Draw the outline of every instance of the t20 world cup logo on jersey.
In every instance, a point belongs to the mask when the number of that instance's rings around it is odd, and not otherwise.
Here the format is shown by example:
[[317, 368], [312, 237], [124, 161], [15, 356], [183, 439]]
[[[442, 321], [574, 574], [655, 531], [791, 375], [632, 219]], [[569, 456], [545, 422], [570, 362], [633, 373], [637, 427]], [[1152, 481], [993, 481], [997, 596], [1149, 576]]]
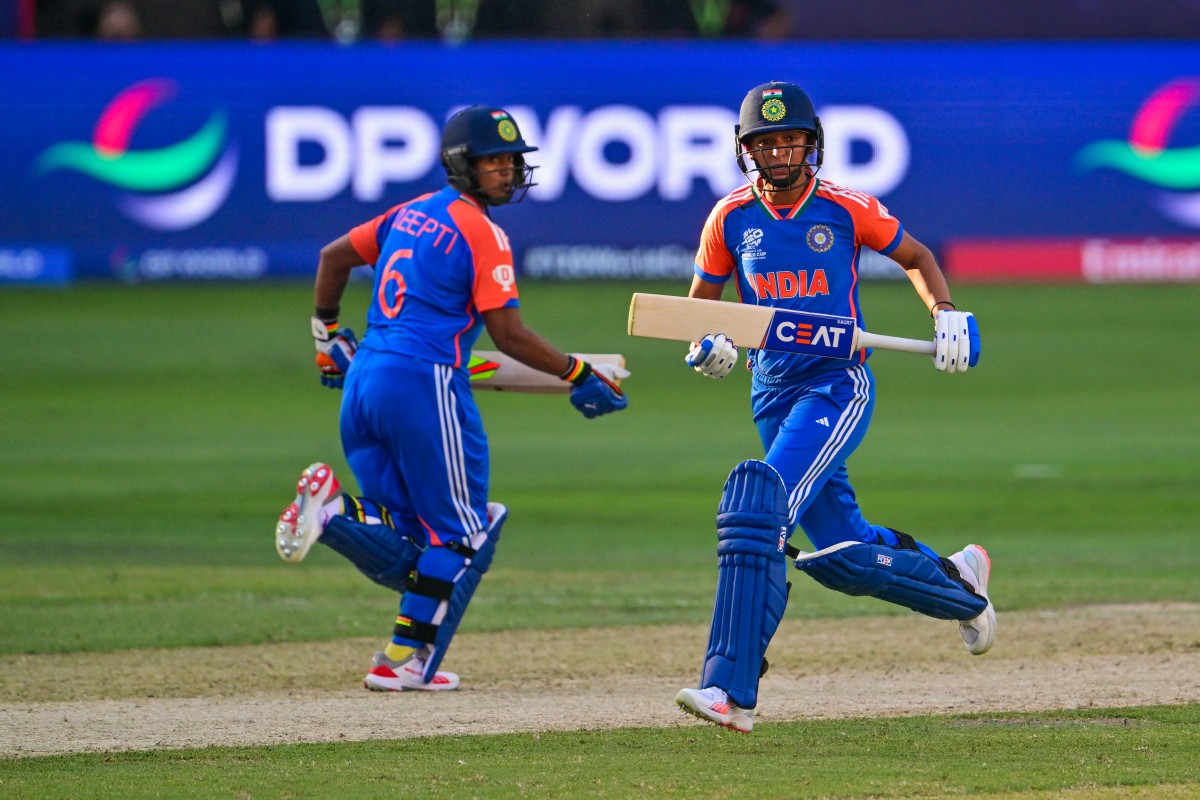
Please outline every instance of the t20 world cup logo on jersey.
[[743, 263], [752, 261], [766, 257], [765, 251], [760, 248], [764, 233], [760, 228], [750, 228], [743, 233], [741, 251], [741, 256]]
[[1081, 171], [1108, 168], [1122, 172], [1160, 189], [1153, 198], [1154, 205], [1166, 216], [1177, 223], [1200, 229], [1200, 190], [1200, 165], [1200, 147], [1168, 147], [1177, 125], [1187, 111], [1200, 103], [1200, 77], [1187, 77], [1170, 82], [1155, 91], [1137, 111], [1132, 122], [1128, 140], [1104, 140], [1091, 143], [1076, 153], [1075, 164]]
[[130, 150], [130, 143], [144, 117], [157, 106], [173, 98], [177, 91], [176, 83], [165, 79], [152, 79], [132, 85], [119, 94], [103, 109], [90, 142], [60, 142], [41, 153], [33, 168], [40, 176], [59, 170], [79, 171], [105, 184], [124, 190], [117, 198], [118, 209], [129, 218], [153, 230], [174, 231], [191, 228], [210, 218], [226, 200], [236, 177], [239, 156], [236, 145], [226, 143], [227, 124], [224, 112], [213, 112], [198, 132], [172, 145], [155, 149]]

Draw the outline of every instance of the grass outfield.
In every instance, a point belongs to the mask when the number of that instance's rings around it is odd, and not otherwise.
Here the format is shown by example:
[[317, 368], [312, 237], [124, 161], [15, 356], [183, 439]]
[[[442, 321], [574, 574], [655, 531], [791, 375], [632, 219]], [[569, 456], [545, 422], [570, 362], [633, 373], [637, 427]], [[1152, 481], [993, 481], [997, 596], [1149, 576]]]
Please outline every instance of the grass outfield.
[[514, 798], [920, 798], [924, 800], [965, 797], [1094, 800], [1196, 798], [1200, 792], [1200, 767], [1187, 744], [1200, 720], [1200, 706], [978, 717], [920, 718], [779, 724], [755, 730], [751, 736], [705, 729], [632, 729], [614, 732], [453, 737], [387, 742], [94, 755], [0, 762], [0, 787], [8, 798], [151, 797], [226, 797], [365, 798], [391, 795], [499, 800]]
[[[3, 290], [0, 304], [10, 328], [0, 414], [7, 494], [0, 520], [0, 655], [328, 640], [387, 634], [395, 606], [330, 551], [318, 547], [300, 568], [279, 563], [268, 534], [300, 468], [318, 458], [343, 467], [336, 429], [338, 395], [320, 387], [310, 365], [307, 285], [94, 285], [62, 291]], [[956, 302], [980, 316], [984, 353], [978, 372], [938, 376], [925, 358], [881, 351], [870, 362], [880, 381], [872, 432], [848, 464], [866, 515], [950, 552], [971, 539], [987, 546], [997, 566], [993, 590], [1002, 611], [1050, 610], [1082, 604], [1200, 600], [1200, 332], [1186, 322], [1200, 299], [1200, 286], [958, 288]], [[630, 411], [588, 422], [561, 397], [479, 394], [492, 446], [493, 495], [513, 510], [497, 559], [461, 628], [465, 632], [703, 622], [712, 610], [714, 510], [725, 475], [736, 462], [762, 455], [749, 416], [745, 374], [710, 382], [686, 370], [678, 343], [628, 338], [623, 323], [631, 290], [680, 293], [683, 286], [659, 284], [528, 284], [522, 287], [526, 323], [566, 349], [628, 355]], [[1058, 723], [1060, 715], [995, 726], [931, 719], [877, 723], [787, 723], [757, 728], [750, 744], [717, 737], [712, 764], [760, 776], [790, 758], [808, 766], [814, 742], [850, 743], [816, 759], [826, 766], [878, 735], [880, 752], [913, 753], [913, 735], [930, 773], [892, 783], [864, 768], [821, 768], [805, 789], [792, 776], [761, 784], [762, 796], [950, 796], [967, 791], [1033, 798], [1062, 788], [1102, 787], [1073, 797], [1138, 797], [1105, 787], [1151, 785], [1168, 797], [1200, 796], [1199, 745], [1181, 732], [1198, 721], [1195, 706], [1142, 711], [1146, 724]], [[117, 768], [127, 786], [146, 774], [168, 790], [236, 760], [259, 774], [296, 775], [298, 758], [368, 796], [391, 760], [418, 756], [440, 766], [445, 790], [490, 797], [491, 768], [458, 776], [452, 755], [462, 749], [518, 754], [504, 785], [526, 784], [523, 796], [561, 797], [564, 775], [596, 796], [709, 795], [679, 775], [681, 751], [698, 732], [646, 730], [559, 736], [545, 763], [523, 736], [164, 755], [83, 756], [0, 763], [0, 795], [65, 796], [73, 775]], [[862, 291], [869, 329], [901, 336], [928, 336], [929, 324], [908, 287], [870, 283]], [[797, 580], [788, 619], [908, 613], [877, 602], [849, 598]], [[1133, 768], [1117, 757], [1091, 771], [1056, 770], [1054, 750], [1028, 752], [1032, 735], [1102, 758], [1105, 752], [1153, 753], [1155, 769]], [[322, 779], [266, 780], [249, 795], [322, 796]], [[995, 754], [993, 778], [958, 776], [964, 749]], [[360, 329], [367, 288], [354, 286], [343, 319]], [[1191, 742], [1177, 760], [1171, 742]]]

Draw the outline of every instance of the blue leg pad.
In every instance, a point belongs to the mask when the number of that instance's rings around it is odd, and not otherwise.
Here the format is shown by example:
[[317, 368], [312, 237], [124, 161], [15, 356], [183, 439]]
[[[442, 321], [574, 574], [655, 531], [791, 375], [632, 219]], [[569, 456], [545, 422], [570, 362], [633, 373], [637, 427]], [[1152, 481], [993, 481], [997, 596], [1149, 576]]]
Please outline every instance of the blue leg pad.
[[872, 596], [939, 619], [969, 620], [983, 612], [988, 602], [949, 573], [943, 563], [930, 557], [921, 551], [860, 542], [844, 542], [814, 553], [802, 555], [795, 560], [795, 566], [828, 588], [848, 594]]
[[427, 682], [433, 679], [474, 593], [493, 558], [502, 527], [507, 517], [507, 509], [499, 503], [488, 503], [490, 524], [486, 531], [473, 535], [470, 546], [453, 542], [443, 546], [430, 547], [418, 561], [416, 571], [401, 604], [401, 613], [397, 620], [393, 642], [420, 648], [428, 645], [429, 654], [426, 663], [424, 677]]
[[371, 501], [346, 495], [344, 501], [348, 513], [333, 517], [325, 527], [319, 541], [350, 560], [363, 574], [377, 584], [398, 592], [404, 592], [409, 573], [414, 569], [423, 549], [406, 533], [395, 529], [387, 510]]
[[755, 708], [764, 654], [786, 609], [787, 595], [785, 547], [790, 525], [784, 483], [776, 471], [763, 461], [747, 460], [735, 467], [726, 481], [717, 516], [718, 552], [718, 582], [710, 635], [699, 688], [716, 686], [725, 690], [735, 704], [744, 708]]

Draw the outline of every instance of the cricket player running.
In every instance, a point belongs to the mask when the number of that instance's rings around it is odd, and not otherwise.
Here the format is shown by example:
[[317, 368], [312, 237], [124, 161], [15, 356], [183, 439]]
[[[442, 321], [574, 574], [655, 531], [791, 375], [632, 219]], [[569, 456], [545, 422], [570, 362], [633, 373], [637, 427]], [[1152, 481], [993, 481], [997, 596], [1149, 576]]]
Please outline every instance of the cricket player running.
[[[488, 500], [489, 456], [487, 438], [469, 382], [468, 364], [472, 347], [485, 326], [498, 350], [522, 363], [571, 383], [570, 402], [589, 419], [626, 408], [624, 392], [598, 368], [559, 351], [522, 323], [509, 238], [490, 218], [489, 208], [521, 199], [532, 184], [525, 154], [537, 149], [525, 143], [513, 119], [502, 109], [476, 105], [449, 118], [441, 139], [441, 156], [450, 186], [400, 204], [322, 248], [314, 286], [315, 314], [311, 323], [324, 385], [344, 389], [339, 424], [344, 453], [364, 496], [343, 495], [329, 465], [315, 463], [301, 474], [295, 499], [283, 512], [275, 528], [276, 549], [286, 562], [300, 562], [317, 540], [343, 555], [372, 581], [402, 594], [393, 634], [384, 651], [375, 655], [364, 685], [373, 690], [450, 690], [459, 687], [458, 675], [437, 670], [475, 590], [492, 559], [508, 509]], [[349, 328], [338, 328], [339, 305], [352, 270], [366, 264], [376, 268], [362, 347]]]
[[[750, 460], [735, 466], [725, 485], [717, 516], [719, 575], [714, 612], [699, 688], [680, 690], [675, 703], [696, 717], [743, 732], [751, 731], [759, 681], [767, 666], [764, 656], [787, 603], [786, 557], [824, 586], [853, 595], [871, 595], [940, 619], [956, 620], [969, 653], [980, 655], [993, 645], [996, 617], [987, 593], [990, 565], [986, 550], [973, 543], [946, 559], [905, 533], [866, 522], [860, 510], [844, 464], [866, 434], [876, 395], [866, 349], [849, 362], [790, 353], [748, 350], [753, 415], [766, 453], [764, 461]], [[945, 279], [931, 251], [908, 233], [875, 197], [816, 178], [823, 156], [823, 131], [810, 98], [796, 84], [773, 82], [754, 87], [742, 102], [736, 134], [739, 167], [750, 183], [718, 201], [703, 229], [689, 296], [717, 301], [732, 278], [741, 302], [854, 318], [864, 327], [858, 296], [857, 267], [862, 246], [888, 256], [903, 267], [934, 321], [937, 371], [964, 372], [979, 360], [979, 334], [973, 315], [955, 308]], [[728, 375], [738, 360], [737, 345], [715, 330], [690, 348], [685, 361], [702, 374], [716, 379]], [[787, 544], [797, 523], [817, 550], [807, 555]]]

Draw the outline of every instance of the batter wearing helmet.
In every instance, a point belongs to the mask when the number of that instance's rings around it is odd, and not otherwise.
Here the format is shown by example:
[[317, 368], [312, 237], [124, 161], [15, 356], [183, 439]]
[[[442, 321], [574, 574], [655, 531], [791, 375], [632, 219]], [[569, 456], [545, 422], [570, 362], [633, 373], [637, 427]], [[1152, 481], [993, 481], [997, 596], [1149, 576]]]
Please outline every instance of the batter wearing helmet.
[[[718, 510], [718, 585], [710, 635], [699, 687], [680, 690], [675, 702], [688, 713], [745, 733], [752, 729], [759, 679], [766, 669], [765, 653], [787, 603], [786, 559], [792, 555], [796, 566], [825, 586], [850, 594], [875, 596], [937, 618], [956, 620], [969, 653], [985, 654], [994, 641], [995, 612], [986, 592], [991, 565], [984, 548], [973, 544], [945, 559], [907, 534], [867, 522], [860, 511], [844, 462], [865, 437], [875, 401], [875, 382], [864, 349], [850, 362], [789, 353], [748, 349], [747, 366], [752, 372], [751, 405], [766, 459], [742, 462], [729, 474]], [[807, 94], [793, 83], [771, 82], [753, 88], [743, 99], [735, 132], [738, 165], [749, 181], [717, 203], [703, 229], [689, 296], [718, 301], [731, 281], [740, 302], [855, 318], [865, 328], [858, 296], [858, 263], [864, 246], [890, 257], [904, 269], [935, 323], [935, 369], [953, 374], [977, 365], [980, 338], [973, 315], [955, 309], [947, 283], [931, 251], [906, 231], [875, 197], [818, 178], [825, 148], [821, 123]], [[738, 344], [715, 330], [690, 348], [685, 362], [703, 375], [722, 379], [738, 361]], [[797, 524], [817, 550], [803, 554], [788, 543]]]
[[[538, 149], [526, 143], [513, 119], [503, 109], [476, 105], [452, 115], [442, 132], [441, 155], [449, 186], [395, 206], [322, 248], [315, 281], [312, 327], [323, 384], [344, 390], [339, 422], [343, 451], [364, 496], [343, 495], [330, 467], [313, 463], [299, 478], [296, 498], [282, 513], [274, 531], [277, 550], [285, 561], [300, 562], [317, 540], [342, 554], [373, 581], [403, 594], [390, 642], [374, 659], [364, 684], [373, 690], [444, 690], [458, 687], [458, 675], [437, 670], [479, 581], [490, 564], [507, 510], [488, 499], [489, 457], [486, 434], [470, 386], [467, 366], [473, 346], [485, 326], [496, 347], [512, 358], [570, 383], [570, 402], [589, 419], [626, 408], [627, 396], [602, 370], [561, 352], [523, 324], [509, 238], [490, 218], [490, 208], [520, 200], [533, 183], [525, 155]], [[371, 264], [375, 271], [365, 334], [360, 348], [351, 329], [338, 327], [339, 306], [352, 269]]]

